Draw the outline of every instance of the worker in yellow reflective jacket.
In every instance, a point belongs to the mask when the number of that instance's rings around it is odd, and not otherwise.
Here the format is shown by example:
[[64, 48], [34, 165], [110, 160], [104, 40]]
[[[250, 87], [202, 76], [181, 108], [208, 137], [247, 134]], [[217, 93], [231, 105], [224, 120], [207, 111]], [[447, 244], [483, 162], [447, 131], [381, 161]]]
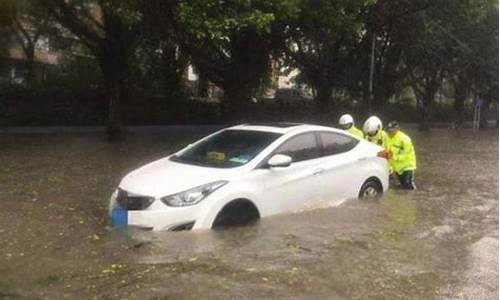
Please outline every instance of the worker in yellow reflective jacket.
[[345, 114], [340, 117], [339, 122], [340, 127], [351, 134], [358, 137], [362, 139], [364, 138], [364, 135], [362, 131], [355, 126], [354, 121], [352, 116], [348, 114]]
[[380, 119], [375, 116], [370, 116], [365, 122], [363, 126], [363, 130], [365, 135], [366, 140], [367, 140], [382, 147], [387, 150], [389, 150], [388, 143], [389, 139], [387, 133], [383, 129], [382, 123]]
[[387, 157], [389, 161], [391, 169], [396, 175], [399, 178], [402, 188], [412, 190], [417, 188], [414, 181], [416, 166], [416, 157], [412, 141], [406, 134], [401, 131], [397, 121], [390, 121], [387, 126], [388, 139], [389, 148]]

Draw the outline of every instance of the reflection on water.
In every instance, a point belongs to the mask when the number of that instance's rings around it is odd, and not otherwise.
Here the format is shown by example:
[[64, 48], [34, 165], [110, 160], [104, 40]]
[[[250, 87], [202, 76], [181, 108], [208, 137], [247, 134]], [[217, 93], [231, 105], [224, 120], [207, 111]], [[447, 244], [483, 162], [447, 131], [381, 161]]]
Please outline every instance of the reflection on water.
[[[450, 298], [477, 299], [498, 298], [498, 131], [479, 133], [436, 130], [430, 133], [409, 132], [414, 141], [418, 156], [417, 191], [390, 190], [382, 199], [368, 201], [350, 200], [339, 206], [264, 219], [252, 226], [221, 231], [179, 232], [152, 232], [110, 229], [106, 213], [107, 199], [122, 175], [145, 162], [164, 156], [205, 133], [176, 131], [168, 134], [134, 135], [117, 145], [108, 144], [99, 137], [80, 136], [0, 136], [0, 162], [5, 172], [0, 172], [0, 198], [4, 207], [0, 214], [0, 298], [38, 298], [47, 299], [69, 297], [83, 298], [174, 299], [254, 299], [258, 298], [285, 299], [417, 299]], [[26, 265], [31, 265], [31, 271], [26, 273]]]

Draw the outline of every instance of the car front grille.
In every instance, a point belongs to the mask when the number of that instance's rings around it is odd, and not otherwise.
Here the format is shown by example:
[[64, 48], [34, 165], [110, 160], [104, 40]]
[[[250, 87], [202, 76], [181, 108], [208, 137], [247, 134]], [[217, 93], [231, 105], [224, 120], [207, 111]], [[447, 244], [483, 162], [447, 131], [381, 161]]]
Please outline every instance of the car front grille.
[[119, 188], [118, 194], [116, 200], [119, 206], [124, 209], [129, 210], [143, 210], [150, 206], [154, 202], [154, 198], [152, 197], [137, 195], [129, 193]]

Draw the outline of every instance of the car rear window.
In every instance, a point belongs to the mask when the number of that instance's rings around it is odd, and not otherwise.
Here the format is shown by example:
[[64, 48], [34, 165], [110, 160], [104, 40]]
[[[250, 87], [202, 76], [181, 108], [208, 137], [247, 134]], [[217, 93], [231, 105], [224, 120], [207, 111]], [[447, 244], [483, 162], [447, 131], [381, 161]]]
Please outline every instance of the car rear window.
[[353, 149], [359, 142], [358, 140], [349, 136], [343, 134], [337, 133], [324, 132], [320, 132], [319, 134], [322, 145], [322, 152], [323, 156], [333, 155], [347, 152]]

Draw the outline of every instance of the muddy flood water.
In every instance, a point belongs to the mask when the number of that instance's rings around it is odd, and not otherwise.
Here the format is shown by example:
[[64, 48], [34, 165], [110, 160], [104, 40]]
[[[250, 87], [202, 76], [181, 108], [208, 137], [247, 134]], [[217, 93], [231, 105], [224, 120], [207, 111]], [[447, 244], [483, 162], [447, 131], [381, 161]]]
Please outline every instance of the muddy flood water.
[[164, 156], [206, 134], [209, 130], [177, 129], [169, 132], [129, 135], [126, 140], [115, 144], [107, 143], [101, 134], [0, 134], [0, 299], [498, 299], [498, 131], [483, 132], [436, 130], [426, 133], [407, 130], [414, 141], [418, 157], [417, 191], [390, 190], [382, 199], [368, 201], [350, 200], [340, 206], [264, 219], [252, 226], [221, 231], [181, 232], [152, 232], [111, 229], [107, 212], [108, 198], [123, 175], [142, 164]]

